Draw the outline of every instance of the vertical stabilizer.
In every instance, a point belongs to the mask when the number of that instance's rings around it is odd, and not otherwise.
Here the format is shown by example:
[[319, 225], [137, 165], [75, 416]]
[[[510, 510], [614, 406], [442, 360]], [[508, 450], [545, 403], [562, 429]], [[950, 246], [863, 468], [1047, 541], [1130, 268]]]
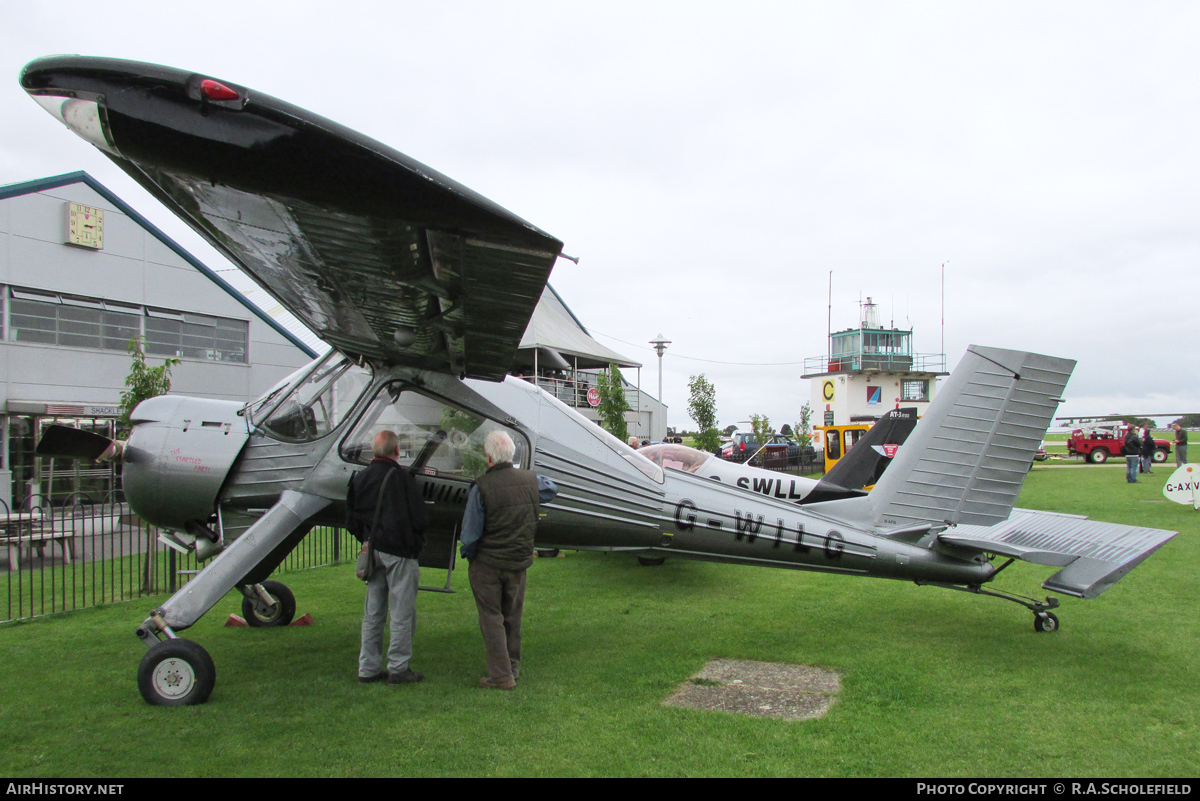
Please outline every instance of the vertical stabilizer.
[[972, 345], [868, 498], [875, 527], [889, 529], [929, 523], [967, 524], [989, 526], [1007, 519], [1075, 364], [1074, 360]]

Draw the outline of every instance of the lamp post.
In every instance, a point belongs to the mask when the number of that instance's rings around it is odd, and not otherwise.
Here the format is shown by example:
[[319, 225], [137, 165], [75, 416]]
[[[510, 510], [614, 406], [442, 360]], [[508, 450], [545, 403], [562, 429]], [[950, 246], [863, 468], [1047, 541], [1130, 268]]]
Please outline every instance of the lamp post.
[[665, 340], [660, 332], [656, 339], [650, 341], [658, 356], [659, 365], [658, 400], [664, 405], [664, 437], [666, 432], [665, 419], [666, 415], [665, 406], [662, 396], [662, 357], [667, 347], [672, 342], [669, 340]]

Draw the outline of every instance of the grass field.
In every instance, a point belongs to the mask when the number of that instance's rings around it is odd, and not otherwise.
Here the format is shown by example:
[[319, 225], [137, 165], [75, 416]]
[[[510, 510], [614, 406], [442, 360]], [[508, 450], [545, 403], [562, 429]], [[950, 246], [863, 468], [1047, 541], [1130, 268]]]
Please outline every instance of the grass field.
[[[530, 570], [521, 686], [512, 694], [474, 689], [484, 663], [465, 571], [454, 577], [455, 595], [421, 594], [414, 666], [429, 676], [423, 684], [394, 688], [355, 682], [362, 590], [349, 565], [290, 574], [286, 580], [316, 625], [272, 630], [221, 627], [240, 602], [231, 594], [186, 635], [208, 648], [217, 664], [218, 685], [206, 706], [172, 709], [147, 706], [136, 691], [135, 672], [144, 649], [132, 634], [153, 598], [0, 627], [0, 736], [0, 776], [143, 776], [1009, 776], [1195, 776], [1199, 762], [1200, 636], [1197, 632], [1200, 514], [1162, 499], [1165, 468], [1140, 485], [1125, 485], [1122, 467], [1037, 467], [1030, 474], [1020, 504], [1183, 532], [1098, 600], [1062, 599], [1060, 632], [1035, 635], [1030, 613], [1016, 604], [905, 583], [671, 560], [660, 568], [642, 568], [630, 557], [581, 554], [537, 562]], [[661, 702], [709, 660], [717, 657], [810, 664], [842, 674], [839, 700], [825, 719], [796, 723], [666, 707]], [[1033, 595], [1054, 569], [1017, 563], [996, 582], [1002, 589]], [[424, 583], [440, 584], [445, 575], [431, 571]]]

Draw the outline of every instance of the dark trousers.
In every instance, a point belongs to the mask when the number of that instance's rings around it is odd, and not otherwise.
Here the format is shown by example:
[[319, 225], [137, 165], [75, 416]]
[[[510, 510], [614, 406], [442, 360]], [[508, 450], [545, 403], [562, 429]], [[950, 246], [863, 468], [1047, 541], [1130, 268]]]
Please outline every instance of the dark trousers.
[[488, 677], [493, 683], [517, 679], [521, 654], [521, 625], [526, 583], [526, 570], [514, 571], [498, 570], [473, 561], [469, 565], [468, 575], [478, 610], [479, 624], [485, 647]]

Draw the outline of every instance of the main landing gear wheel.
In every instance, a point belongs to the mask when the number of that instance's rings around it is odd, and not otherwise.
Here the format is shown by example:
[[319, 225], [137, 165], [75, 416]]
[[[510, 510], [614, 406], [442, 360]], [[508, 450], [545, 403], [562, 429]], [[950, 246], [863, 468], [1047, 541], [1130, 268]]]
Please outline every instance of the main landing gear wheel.
[[643, 557], [639, 556], [638, 559], [639, 563], [643, 566], [659, 566], [663, 565], [665, 561], [665, 557]]
[[1035, 613], [1034, 626], [1035, 631], [1041, 633], [1050, 633], [1058, 630], [1060, 625], [1057, 616], [1050, 612]]
[[168, 706], [181, 706], [202, 704], [207, 700], [215, 685], [215, 665], [205, 649], [193, 641], [176, 638], [161, 641], [152, 646], [143, 658], [138, 668], [138, 686], [144, 700], [151, 705]]
[[1095, 464], [1101, 464], [1106, 462], [1109, 456], [1108, 451], [1102, 448], [1098, 448], [1090, 452], [1088, 457], [1088, 461]]
[[251, 627], [269, 627], [286, 626], [293, 620], [296, 610], [296, 602], [293, 594], [287, 586], [279, 582], [270, 580], [262, 582], [262, 587], [276, 602], [267, 605], [252, 589], [250, 597], [244, 597], [242, 603], [242, 615]]

